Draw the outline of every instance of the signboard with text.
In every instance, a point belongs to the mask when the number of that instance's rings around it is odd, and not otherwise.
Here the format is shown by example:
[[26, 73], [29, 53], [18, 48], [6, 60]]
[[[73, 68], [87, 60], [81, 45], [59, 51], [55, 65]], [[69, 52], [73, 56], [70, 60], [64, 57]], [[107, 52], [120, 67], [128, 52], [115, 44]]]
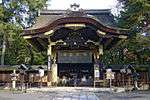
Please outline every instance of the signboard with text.
[[95, 77], [97, 77], [97, 79], [100, 75], [100, 73], [98, 69], [97, 68], [94, 72]]
[[114, 75], [116, 73], [112, 72], [106, 72], [106, 79], [114, 79], [115, 78]]
[[92, 52], [87, 50], [81, 50], [83, 51], [78, 50], [70, 51], [65, 50], [67, 51], [63, 50], [59, 50], [61, 51], [58, 51], [57, 55], [58, 54], [57, 62], [60, 63], [92, 63]]

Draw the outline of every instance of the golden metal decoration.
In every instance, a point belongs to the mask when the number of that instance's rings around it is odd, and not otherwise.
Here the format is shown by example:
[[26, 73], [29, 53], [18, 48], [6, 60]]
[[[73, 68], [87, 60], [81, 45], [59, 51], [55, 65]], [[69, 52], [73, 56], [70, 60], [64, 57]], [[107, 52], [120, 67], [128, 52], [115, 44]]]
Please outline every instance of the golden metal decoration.
[[65, 27], [75, 30], [81, 29], [82, 28], [87, 26], [84, 24], [65, 24]]
[[65, 24], [65, 27], [86, 27], [86, 25], [84, 24]]
[[23, 36], [24, 39], [31, 39], [33, 37], [31, 36]]
[[123, 39], [127, 39], [127, 36], [123, 35], [119, 35], [119, 38]]
[[106, 33], [99, 30], [97, 30], [97, 34], [98, 33], [102, 35], [106, 35]]
[[54, 31], [55, 30], [51, 30], [49, 31], [44, 33], [44, 35], [49, 35], [53, 33]]

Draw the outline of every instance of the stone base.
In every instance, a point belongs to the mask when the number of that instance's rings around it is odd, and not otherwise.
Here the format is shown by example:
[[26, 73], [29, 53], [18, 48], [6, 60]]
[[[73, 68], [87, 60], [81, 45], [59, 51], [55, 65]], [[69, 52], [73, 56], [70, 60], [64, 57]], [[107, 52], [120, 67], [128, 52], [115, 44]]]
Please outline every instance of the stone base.
[[57, 84], [57, 77], [58, 79], [57, 74], [57, 64], [52, 64], [52, 67], [51, 72], [52, 70], [51, 78], [51, 82], [55, 84], [56, 82]]
[[52, 73], [52, 71], [48, 71], [47, 74], [48, 74], [47, 77], [47, 82], [51, 82], [52, 78], [51, 79]]
[[52, 83], [51, 82], [47, 82], [47, 87], [51, 87], [52, 85]]
[[57, 82], [52, 82], [52, 86], [57, 87]]
[[141, 90], [149, 90], [150, 87], [149, 84], [144, 84], [138, 89]]

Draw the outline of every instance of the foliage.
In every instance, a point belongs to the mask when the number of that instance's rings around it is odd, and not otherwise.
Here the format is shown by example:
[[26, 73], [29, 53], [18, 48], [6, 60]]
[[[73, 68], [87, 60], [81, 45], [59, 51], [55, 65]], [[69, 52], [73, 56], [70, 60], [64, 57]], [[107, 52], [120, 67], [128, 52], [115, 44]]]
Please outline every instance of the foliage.
[[104, 51], [104, 54], [102, 59], [103, 63], [107, 64], [105, 65], [114, 64], [127, 64], [131, 63], [138, 64], [149, 64], [150, 62], [150, 42], [148, 38], [144, 36], [141, 36], [140, 32], [139, 34], [137, 34], [135, 38], [131, 38], [126, 40], [123, 40], [120, 44], [115, 46], [115, 47], [110, 50]]
[[[5, 64], [7, 64], [11, 65], [24, 63], [27, 58], [29, 58], [30, 62], [28, 60], [28, 63], [33, 64], [37, 63], [38, 64], [43, 64], [44, 62], [44, 56], [41, 55], [41, 54], [34, 50], [29, 51], [29, 47], [27, 46], [30, 44], [19, 35], [21, 34], [23, 29], [28, 27], [32, 25], [34, 22], [35, 18], [37, 15], [38, 10], [42, 8], [45, 4], [46, 0], [3, 0], [3, 4], [4, 5], [0, 4], [0, 42], [0, 56], [2, 56], [2, 52], [3, 45], [2, 47], [4, 40], [6, 43], [5, 59]], [[33, 59], [35, 60], [31, 62], [31, 58], [33, 58], [35, 57], [40, 59]], [[32, 56], [34, 57], [31, 57], [31, 52], [33, 52]]]
[[136, 30], [142, 30], [143, 28], [148, 26], [149, 25], [150, 17], [150, 1], [148, 0], [117, 0], [120, 1], [120, 5], [123, 5], [122, 9], [123, 9], [120, 13], [118, 20], [119, 21], [119, 25], [120, 27], [129, 28], [133, 29], [136, 28]]
[[24, 28], [26, 28], [32, 26], [32, 24], [36, 23], [35, 22], [35, 18], [38, 14], [38, 10], [42, 8], [45, 5], [46, 1], [47, 0], [4, 0], [4, 4], [3, 2], [5, 12], [7, 13], [6, 19], [9, 20], [14, 23], [18, 23], [20, 25]]
[[[126, 64], [130, 63], [141, 64], [146, 64], [150, 63], [150, 24], [150, 1], [148, 0], [118, 0], [120, 5], [121, 7], [122, 5], [122, 9], [119, 15], [118, 17], [117, 15], [118, 27], [120, 27], [130, 29], [129, 36], [129, 38], [128, 39], [123, 41], [120, 45], [118, 45], [109, 51], [106, 51], [104, 52], [103, 61], [105, 64]], [[123, 51], [126, 50], [126, 52]], [[120, 8], [119, 6], [118, 8]]]

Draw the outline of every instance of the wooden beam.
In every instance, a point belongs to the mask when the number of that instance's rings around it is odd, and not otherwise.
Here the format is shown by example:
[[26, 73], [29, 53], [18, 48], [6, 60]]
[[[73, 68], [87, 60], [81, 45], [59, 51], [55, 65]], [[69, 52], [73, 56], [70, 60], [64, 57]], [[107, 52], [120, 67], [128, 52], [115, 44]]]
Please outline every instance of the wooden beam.
[[113, 38], [109, 38], [105, 44], [104, 47], [107, 48], [109, 44], [113, 41]]
[[44, 41], [40, 38], [37, 38], [37, 41], [42, 45], [45, 50], [47, 46], [47, 43], [44, 42], [46, 41]]
[[119, 35], [119, 38], [122, 39], [127, 39], [127, 36], [123, 35]]

